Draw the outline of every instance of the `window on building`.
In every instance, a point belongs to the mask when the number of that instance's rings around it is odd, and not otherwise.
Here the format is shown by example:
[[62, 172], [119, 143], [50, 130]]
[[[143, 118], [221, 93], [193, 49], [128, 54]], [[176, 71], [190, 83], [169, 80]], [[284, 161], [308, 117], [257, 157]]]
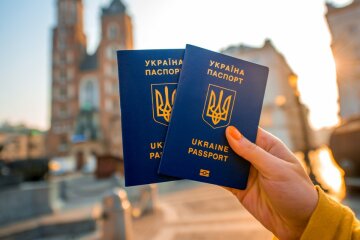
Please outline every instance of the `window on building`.
[[74, 76], [74, 69], [73, 68], [69, 68], [68, 70], [67, 68], [67, 80], [73, 80]]
[[60, 58], [58, 53], [54, 53], [53, 56], [53, 61], [54, 65], [56, 65], [60, 63]]
[[60, 69], [60, 79], [58, 79], [62, 82], [66, 81], [66, 76], [67, 78], [66, 73], [66, 72], [63, 68], [61, 71]]
[[60, 77], [59, 71], [56, 69], [54, 69], [53, 72], [53, 79], [56, 81], [60, 80], [59, 79], [59, 75]]
[[60, 152], [67, 151], [69, 147], [68, 140], [66, 135], [64, 135], [60, 137], [59, 142], [58, 149]]
[[60, 29], [59, 32], [58, 43], [57, 41], [58, 45], [58, 48], [60, 51], [65, 50], [66, 46], [66, 30], [64, 29]]
[[60, 59], [59, 63], [62, 65], [65, 65], [66, 63], [66, 58], [64, 53], [61, 53], [60, 55]]
[[95, 105], [94, 101], [95, 95], [95, 87], [93, 82], [92, 81], [88, 81], [88, 83], [87, 81], [84, 87], [85, 95], [85, 100], [86, 104], [91, 105], [89, 106], [93, 106]]
[[55, 123], [57, 124], [53, 124], [53, 128], [55, 133], [57, 134], [68, 133], [70, 130], [70, 126], [67, 124], [59, 123]]
[[116, 60], [116, 55], [117, 47], [115, 46], [108, 46], [107, 45], [105, 54], [107, 58], [107, 59], [112, 60]]
[[112, 77], [110, 76], [112, 76], [112, 72], [111, 65], [110, 64], [106, 64], [105, 67], [104, 72], [105, 70], [105, 75], [108, 76]]
[[105, 81], [105, 90], [106, 94], [111, 95], [113, 91], [112, 89], [112, 85], [110, 80], [106, 80], [108, 81]]
[[105, 103], [105, 107], [106, 111], [111, 112], [112, 110], [112, 106], [113, 108], [112, 103], [112, 101], [110, 99], [106, 99]]
[[67, 90], [64, 88], [60, 88], [59, 91], [59, 97], [61, 100], [65, 100], [67, 97]]
[[118, 27], [117, 25], [113, 23], [114, 24], [110, 24], [108, 28], [108, 39], [113, 40], [117, 39], [118, 33]]
[[68, 98], [72, 98], [74, 95], [74, 89], [73, 85], [68, 85], [67, 92], [67, 96]]
[[80, 108], [84, 110], [91, 110], [98, 109], [99, 103], [99, 95], [98, 82], [96, 78], [92, 77], [90, 78], [86, 78], [81, 81], [80, 88], [80, 95], [79, 93], [80, 101]]
[[77, 12], [76, 5], [78, 3], [74, 2], [68, 2], [69, 6], [68, 5], [69, 10], [67, 11], [69, 11], [69, 15], [67, 19], [69, 24], [72, 24], [76, 23]]
[[66, 106], [60, 106], [59, 109], [59, 114], [58, 112], [59, 117], [63, 118], [67, 117], [67, 110]]
[[65, 23], [65, 19], [66, 7], [66, 2], [62, 1], [60, 1], [59, 4], [59, 10], [60, 8], [58, 19], [59, 17], [59, 24], [61, 24]]
[[74, 55], [73, 57], [73, 52], [72, 51], [68, 51], [66, 55], [66, 60], [68, 64], [71, 64], [73, 61]]

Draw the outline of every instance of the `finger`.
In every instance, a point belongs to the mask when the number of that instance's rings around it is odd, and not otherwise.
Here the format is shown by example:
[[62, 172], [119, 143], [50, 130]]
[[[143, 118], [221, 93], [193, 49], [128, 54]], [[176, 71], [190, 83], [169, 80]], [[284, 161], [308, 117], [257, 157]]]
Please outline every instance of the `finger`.
[[256, 145], [257, 145], [266, 151], [282, 160], [284, 160], [290, 162], [298, 162], [298, 161], [295, 156], [287, 147], [282, 141], [270, 133], [263, 129], [259, 127], [258, 130], [257, 134]]
[[280, 143], [280, 140], [268, 132], [263, 129], [259, 127], [258, 128], [258, 129], [256, 141], [256, 145], [257, 145], [266, 151], [269, 152], [272, 148]]
[[226, 136], [230, 146], [237, 154], [247, 160], [263, 175], [267, 177], [270, 177], [278, 172], [280, 167], [282, 168], [285, 162], [274, 156], [255, 144], [251, 142], [247, 139], [233, 126], [229, 126], [226, 130]]

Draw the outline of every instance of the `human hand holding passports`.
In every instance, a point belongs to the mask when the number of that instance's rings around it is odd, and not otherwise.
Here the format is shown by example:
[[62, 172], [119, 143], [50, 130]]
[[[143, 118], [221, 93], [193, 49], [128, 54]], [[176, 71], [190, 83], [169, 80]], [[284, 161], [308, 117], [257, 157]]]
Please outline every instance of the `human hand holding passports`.
[[[187, 44], [185, 51], [180, 49], [144, 50], [118, 50], [119, 83], [120, 89], [124, 163], [125, 167], [125, 186], [130, 186], [184, 179], [188, 179], [223, 186], [234, 194], [249, 212], [280, 239], [300, 239], [318, 202], [317, 191], [297, 159], [280, 140], [258, 127], [269, 69], [263, 66]], [[226, 127], [226, 139], [224, 135]]]
[[318, 201], [318, 194], [312, 182], [297, 159], [280, 140], [259, 127], [255, 144], [247, 140], [234, 126], [229, 126], [226, 130], [226, 137], [231, 147], [235, 153], [247, 160], [252, 164], [250, 171], [247, 188], [244, 190], [224, 187], [234, 194], [237, 198], [248, 211], [268, 229], [272, 232], [280, 239], [299, 239], [305, 229], [310, 217], [315, 209]]

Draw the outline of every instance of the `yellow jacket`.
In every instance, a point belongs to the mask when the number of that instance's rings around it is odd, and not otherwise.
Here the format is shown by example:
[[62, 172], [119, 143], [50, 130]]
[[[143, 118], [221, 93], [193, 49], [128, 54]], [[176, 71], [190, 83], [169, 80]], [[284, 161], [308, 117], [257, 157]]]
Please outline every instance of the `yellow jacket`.
[[[319, 195], [319, 199], [318, 204], [314, 212], [311, 217], [307, 226], [300, 240], [360, 240], [360, 223], [355, 217], [353, 212], [348, 207], [344, 206], [337, 202], [332, 199], [328, 196], [318, 187], [317, 188]], [[275, 240], [278, 238], [273, 238]]]

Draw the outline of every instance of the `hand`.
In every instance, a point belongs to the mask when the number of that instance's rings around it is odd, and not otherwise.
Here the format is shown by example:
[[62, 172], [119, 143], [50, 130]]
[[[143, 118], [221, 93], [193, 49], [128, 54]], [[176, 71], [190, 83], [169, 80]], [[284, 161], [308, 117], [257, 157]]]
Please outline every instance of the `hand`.
[[318, 199], [318, 193], [310, 179], [297, 159], [281, 141], [261, 128], [258, 129], [256, 145], [251, 142], [247, 139], [233, 126], [229, 126], [226, 130], [226, 136], [230, 146], [238, 155], [249, 161], [252, 165], [250, 171], [247, 188], [244, 190], [240, 190], [229, 188], [225, 188], [233, 193], [247, 210], [270, 231], [281, 240], [286, 240], [299, 239], [304, 231], [311, 216], [317, 205]]

